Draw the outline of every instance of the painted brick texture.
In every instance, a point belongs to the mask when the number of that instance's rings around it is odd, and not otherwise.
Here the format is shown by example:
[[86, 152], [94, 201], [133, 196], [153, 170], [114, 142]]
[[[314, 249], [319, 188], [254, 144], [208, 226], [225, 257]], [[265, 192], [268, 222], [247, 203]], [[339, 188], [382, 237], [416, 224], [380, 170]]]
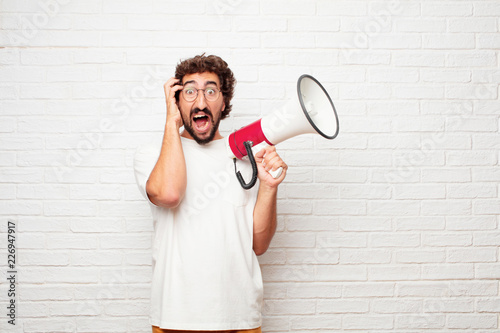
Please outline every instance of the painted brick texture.
[[314, 135], [297, 136], [276, 147], [290, 168], [278, 196], [279, 227], [268, 252], [259, 258], [265, 285], [263, 332], [285, 332], [498, 332], [500, 307], [500, 192], [500, 101], [500, 0], [398, 0], [382, 1], [282, 0], [260, 1], [217, 0], [213, 1], [49, 0], [0, 0], [0, 239], [1, 259], [0, 307], [7, 307], [7, 220], [17, 221], [17, 325], [9, 325], [3, 311], [0, 317], [0, 332], [134, 332], [151, 332], [147, 318], [151, 267], [152, 223], [149, 208], [136, 188], [132, 166], [135, 149], [153, 137], [161, 137], [165, 115], [162, 84], [170, 77], [179, 59], [203, 53], [220, 55], [230, 64], [237, 78], [233, 115], [220, 124], [224, 136], [281, 106], [294, 94], [296, 78], [305, 73], [315, 76], [329, 92], [339, 113], [341, 132], [333, 142]]

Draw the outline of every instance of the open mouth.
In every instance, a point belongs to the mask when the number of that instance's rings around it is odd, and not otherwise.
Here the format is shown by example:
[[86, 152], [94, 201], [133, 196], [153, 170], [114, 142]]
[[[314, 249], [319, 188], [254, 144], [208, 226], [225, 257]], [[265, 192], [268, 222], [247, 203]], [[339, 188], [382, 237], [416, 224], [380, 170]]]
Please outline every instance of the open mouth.
[[192, 118], [193, 126], [196, 131], [202, 133], [206, 132], [209, 129], [211, 121], [210, 117], [206, 114], [202, 112], [200, 112], [195, 114]]

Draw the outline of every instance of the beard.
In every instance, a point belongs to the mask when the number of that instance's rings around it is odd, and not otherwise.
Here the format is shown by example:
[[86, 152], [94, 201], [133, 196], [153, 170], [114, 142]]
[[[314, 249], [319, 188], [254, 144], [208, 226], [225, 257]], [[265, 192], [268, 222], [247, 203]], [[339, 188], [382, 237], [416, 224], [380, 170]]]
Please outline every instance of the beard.
[[[182, 118], [184, 126], [184, 128], [199, 145], [204, 145], [212, 141], [214, 138], [219, 126], [221, 118], [220, 113], [216, 120], [213, 117], [213, 115], [210, 110], [206, 108], [202, 110], [195, 108], [191, 112], [188, 118], [185, 118], [182, 112], [181, 113]], [[207, 137], [201, 137], [197, 134], [192, 125], [192, 119], [191, 115], [199, 112], [204, 112], [205, 114], [210, 115], [209, 120], [211, 123], [211, 128], [209, 133]]]

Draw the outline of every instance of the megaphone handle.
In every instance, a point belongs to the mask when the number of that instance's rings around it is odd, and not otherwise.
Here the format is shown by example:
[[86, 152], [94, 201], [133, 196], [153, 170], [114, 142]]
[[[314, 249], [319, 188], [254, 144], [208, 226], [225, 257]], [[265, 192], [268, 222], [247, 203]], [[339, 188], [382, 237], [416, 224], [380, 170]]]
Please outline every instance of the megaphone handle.
[[268, 171], [274, 179], [278, 178], [282, 173], [283, 169], [282, 167], [277, 168], [279, 169], [273, 170], [272, 169]]
[[240, 172], [241, 171], [237, 171], [236, 164], [236, 158], [233, 158], [235, 169], [236, 176], [242, 187], [247, 190], [250, 189], [256, 184], [258, 171], [256, 162], [251, 149], [253, 143], [250, 141], [245, 141], [244, 144], [249, 159], [252, 167], [252, 177], [248, 184], [244, 181], [243, 177]]

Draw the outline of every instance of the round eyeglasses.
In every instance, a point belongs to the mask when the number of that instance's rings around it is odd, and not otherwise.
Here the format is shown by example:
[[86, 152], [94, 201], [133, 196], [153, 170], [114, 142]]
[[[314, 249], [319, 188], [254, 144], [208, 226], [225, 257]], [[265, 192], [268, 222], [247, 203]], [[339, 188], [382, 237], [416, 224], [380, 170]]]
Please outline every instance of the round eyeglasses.
[[220, 94], [220, 90], [218, 88], [214, 87], [207, 87], [204, 89], [198, 89], [194, 87], [190, 86], [188, 86], [183, 89], [182, 90], [182, 95], [185, 100], [189, 102], [195, 101], [198, 97], [198, 93], [200, 90], [203, 91], [205, 99], [212, 102], [217, 100], [218, 99]]

